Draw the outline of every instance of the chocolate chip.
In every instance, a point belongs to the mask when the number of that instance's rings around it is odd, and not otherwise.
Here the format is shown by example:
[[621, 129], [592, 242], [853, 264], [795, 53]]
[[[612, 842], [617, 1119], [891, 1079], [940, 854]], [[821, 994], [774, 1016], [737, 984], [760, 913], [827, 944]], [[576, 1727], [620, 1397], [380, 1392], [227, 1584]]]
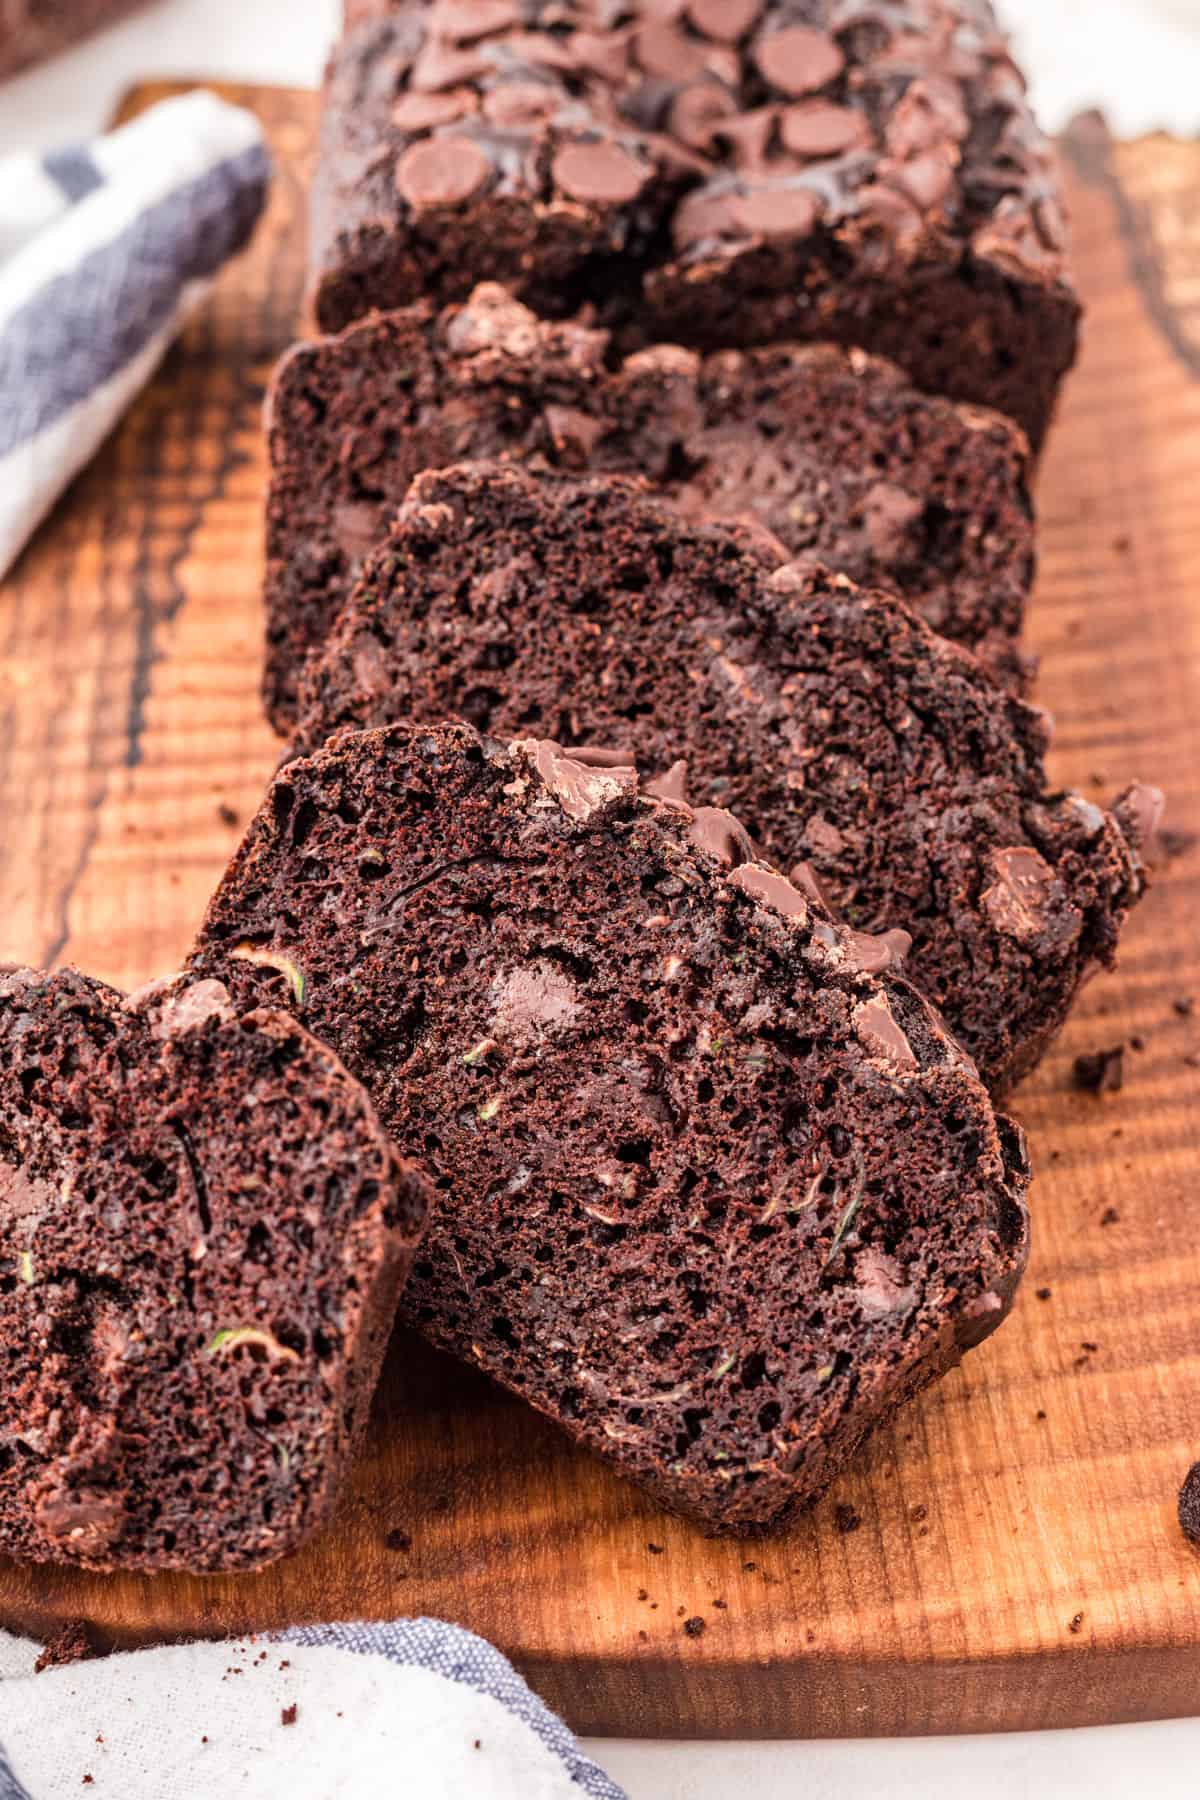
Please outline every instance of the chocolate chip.
[[451, 135], [418, 140], [406, 149], [397, 163], [395, 180], [402, 197], [414, 210], [463, 203], [485, 186], [491, 177], [492, 166], [482, 150], [467, 138]]
[[694, 26], [708, 37], [732, 44], [747, 32], [755, 22], [761, 9], [761, 0], [687, 0], [687, 14]]
[[755, 47], [754, 56], [759, 69], [768, 82], [789, 95], [801, 95], [816, 91], [835, 79], [844, 67], [845, 57], [834, 39], [826, 34], [801, 25], [785, 27], [762, 36]]
[[917, 1059], [906, 1037], [892, 1014], [886, 998], [878, 994], [854, 1007], [853, 1019], [856, 1032], [861, 1042], [874, 1054], [879, 1054], [901, 1067], [918, 1067]]
[[800, 186], [782, 187], [759, 186], [735, 198], [734, 217], [748, 235], [767, 237], [794, 237], [807, 235], [816, 223], [819, 205], [812, 192]]
[[649, 75], [674, 82], [687, 80], [704, 72], [706, 66], [705, 47], [689, 37], [669, 20], [651, 20], [638, 30], [634, 43], [634, 52], [639, 66]]
[[841, 155], [851, 150], [870, 147], [872, 140], [871, 126], [865, 114], [848, 107], [817, 99], [787, 108], [781, 115], [781, 139], [786, 148], [803, 159]]
[[557, 187], [577, 201], [619, 205], [632, 202], [642, 190], [650, 176], [650, 169], [630, 153], [612, 142], [572, 142], [561, 148], [553, 159], [552, 172]]
[[809, 906], [806, 897], [781, 874], [751, 861], [736, 869], [730, 879], [732, 883], [762, 903], [785, 916], [803, 920], [808, 916]]
[[954, 165], [943, 150], [933, 150], [908, 160], [890, 169], [886, 177], [888, 183], [902, 192], [924, 213], [931, 213], [941, 208], [953, 188], [954, 178]]
[[996, 930], [1021, 942], [1033, 941], [1042, 932], [1057, 882], [1054, 871], [1035, 849], [1020, 846], [993, 852], [992, 858], [997, 880], [983, 892], [982, 903]]
[[699, 849], [731, 867], [735, 867], [752, 859], [754, 855], [753, 843], [745, 829], [731, 813], [723, 809], [707, 806], [695, 809], [689, 833], [690, 840]]
[[681, 142], [694, 149], [704, 149], [714, 136], [714, 129], [721, 120], [736, 114], [736, 102], [724, 87], [710, 79], [684, 87], [672, 102], [668, 117], [670, 130]]
[[430, 38], [425, 44], [414, 63], [409, 79], [409, 89], [421, 92], [429, 92], [455, 87], [475, 81], [488, 72], [490, 66], [489, 59], [476, 49], [460, 50], [442, 41]]
[[1185, 1537], [1194, 1544], [1200, 1546], [1200, 1462], [1196, 1462], [1190, 1469], [1181, 1487], [1178, 1502], [1178, 1516], [1181, 1529]]
[[460, 87], [437, 93], [424, 93], [409, 91], [401, 95], [392, 108], [392, 123], [402, 131], [412, 133], [428, 131], [474, 113], [479, 109], [479, 98], [471, 88]]
[[871, 975], [881, 974], [902, 964], [911, 948], [911, 936], [900, 928], [892, 928], [880, 933], [849, 931], [846, 942], [847, 954], [858, 972]]
[[643, 784], [643, 792], [647, 795], [670, 804], [687, 806], [687, 786], [688, 766], [686, 760], [680, 759], [673, 763], [665, 772]]
[[462, 43], [468, 43], [495, 33], [508, 30], [522, 23], [522, 7], [519, 0], [435, 0], [429, 15], [429, 28], [431, 33]]

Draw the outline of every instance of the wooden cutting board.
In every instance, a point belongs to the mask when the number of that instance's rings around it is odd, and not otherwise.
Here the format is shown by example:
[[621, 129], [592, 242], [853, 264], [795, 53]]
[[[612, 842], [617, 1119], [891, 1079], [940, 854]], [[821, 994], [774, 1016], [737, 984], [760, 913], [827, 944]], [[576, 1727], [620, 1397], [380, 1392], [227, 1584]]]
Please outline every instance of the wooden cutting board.
[[[549, 1702], [583, 1732], [691, 1736], [917, 1733], [1078, 1724], [1200, 1713], [1200, 1561], [1175, 1524], [1176, 1492], [1200, 1442], [1200, 856], [1180, 846], [1130, 930], [1121, 974], [1090, 986], [1061, 1045], [1018, 1098], [1037, 1159], [1034, 1264], [1011, 1322], [958, 1372], [883, 1432], [815, 1513], [777, 1541], [716, 1545], [667, 1517], [517, 1402], [403, 1334], [395, 1338], [367, 1450], [334, 1527], [299, 1557], [251, 1578], [98, 1577], [0, 1564], [0, 1623], [37, 1636], [81, 1616], [110, 1644], [253, 1630], [319, 1618], [431, 1613], [471, 1626], [507, 1650]], [[123, 986], [175, 967], [278, 754], [258, 707], [264, 380], [301, 316], [304, 185], [316, 106], [311, 94], [230, 89], [267, 123], [279, 165], [271, 209], [251, 252], [224, 275], [212, 302], [0, 590], [0, 957], [78, 965]], [[1176, 830], [1200, 823], [1200, 146], [1157, 139], [1117, 147], [1084, 130], [1066, 144], [1081, 283], [1090, 308], [1086, 348], [1040, 474], [1041, 572], [1031, 632], [1044, 666], [1040, 697], [1059, 717], [1054, 776], [1103, 797], [1135, 774], [1170, 788]], [[1125, 1043], [1125, 1089], [1098, 1097], [1071, 1086], [1075, 1055]]]

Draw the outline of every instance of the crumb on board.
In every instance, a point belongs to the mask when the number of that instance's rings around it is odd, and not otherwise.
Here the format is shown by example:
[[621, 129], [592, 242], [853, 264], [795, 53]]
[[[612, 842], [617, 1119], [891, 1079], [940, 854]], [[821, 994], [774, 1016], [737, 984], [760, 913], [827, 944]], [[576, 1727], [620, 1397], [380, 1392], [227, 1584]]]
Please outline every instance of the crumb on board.
[[1073, 1066], [1073, 1079], [1076, 1087], [1095, 1094], [1120, 1091], [1124, 1084], [1124, 1045], [1116, 1045], [1109, 1048], [1077, 1056]]
[[685, 1620], [683, 1628], [685, 1634], [691, 1638], [698, 1638], [704, 1634], [706, 1627], [706, 1621], [698, 1615], [694, 1615]]
[[297, 1705], [293, 1703], [285, 1707], [281, 1711], [281, 1725], [287, 1727], [295, 1725], [297, 1721], [298, 1709]]

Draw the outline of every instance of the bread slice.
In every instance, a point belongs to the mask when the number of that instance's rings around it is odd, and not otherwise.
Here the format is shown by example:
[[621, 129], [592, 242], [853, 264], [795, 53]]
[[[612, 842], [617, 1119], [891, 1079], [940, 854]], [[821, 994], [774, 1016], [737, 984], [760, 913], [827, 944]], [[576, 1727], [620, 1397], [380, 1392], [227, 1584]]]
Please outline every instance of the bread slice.
[[281, 731], [294, 721], [296, 682], [308, 654], [327, 634], [368, 550], [382, 537], [417, 473], [460, 460], [501, 457], [567, 472], [643, 473], [686, 514], [750, 519], [780, 540], [780, 557], [815, 556], [864, 583], [878, 583], [900, 593], [943, 633], [981, 652], [1005, 679], [1021, 678], [1017, 646], [1034, 565], [1028, 449], [1020, 429], [998, 414], [920, 393], [893, 363], [825, 344], [701, 355], [661, 344], [610, 366], [608, 334], [575, 323], [546, 323], [494, 284], [482, 284], [466, 303], [437, 312], [425, 305], [373, 317], [337, 335], [294, 345], [275, 373], [268, 412], [271, 473], [267, 507], [267, 709]]
[[429, 1194], [425, 1181], [395, 1155], [361, 1086], [289, 1015], [264, 1009], [239, 1019], [220, 983], [172, 981], [131, 1000], [71, 969], [50, 976], [25, 969], [0, 975], [0, 1552], [23, 1559], [112, 1568], [254, 1569], [295, 1549], [328, 1517], [367, 1413], [403, 1279], [420, 1235]]
[[776, 865], [810, 862], [849, 921], [861, 929], [901, 926], [913, 939], [909, 969], [999, 1093], [1030, 1070], [1055, 1035], [1084, 976], [1113, 962], [1122, 923], [1145, 883], [1126, 796], [1118, 819], [1077, 794], [1048, 792], [1044, 764], [1047, 718], [997, 687], [969, 655], [939, 637], [899, 601], [818, 569], [774, 565], [743, 533], [680, 518], [677, 511], [619, 479], [556, 480], [495, 464], [428, 473], [415, 483], [387, 546], [370, 560], [325, 652], [305, 678], [299, 744], [312, 749], [334, 730], [408, 718], [432, 723], [456, 712], [502, 737], [526, 731], [621, 749], [653, 775], [684, 759], [693, 799], [730, 807]]
[[289, 1004], [365, 1081], [398, 1145], [422, 1160], [443, 1190], [403, 1308], [431, 1339], [498, 1378], [672, 1507], [719, 1533], [772, 1527], [819, 1494], [866, 1434], [1003, 1319], [1027, 1257], [1026, 1164], [1017, 1129], [996, 1115], [972, 1067], [929, 1006], [893, 968], [903, 934], [874, 938], [835, 926], [820, 900], [761, 863], [731, 815], [652, 797], [620, 759], [527, 740], [506, 749], [462, 725], [353, 733], [278, 775], [212, 903], [189, 965], [195, 976], [227, 982], [239, 1006]]

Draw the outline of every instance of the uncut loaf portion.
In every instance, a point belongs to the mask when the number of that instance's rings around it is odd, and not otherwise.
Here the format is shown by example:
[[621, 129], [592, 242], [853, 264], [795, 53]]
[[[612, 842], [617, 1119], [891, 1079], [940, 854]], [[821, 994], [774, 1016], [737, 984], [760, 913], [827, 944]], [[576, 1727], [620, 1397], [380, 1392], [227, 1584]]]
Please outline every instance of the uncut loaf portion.
[[314, 305], [321, 329], [336, 330], [375, 309], [463, 299], [479, 279], [496, 279], [543, 313], [565, 317], [586, 304], [633, 349], [659, 340], [713, 349], [800, 339], [838, 341], [893, 358], [920, 387], [1006, 411], [1039, 446], [1076, 349], [1080, 308], [1071, 277], [1053, 148], [1038, 128], [990, 0], [584, 0], [408, 0], [348, 31], [327, 72], [310, 233]]
[[495, 284], [481, 284], [466, 303], [436, 311], [426, 304], [370, 318], [337, 335], [294, 345], [275, 371], [268, 410], [266, 707], [281, 732], [294, 723], [297, 685], [307, 656], [328, 634], [368, 551], [383, 537], [414, 476], [462, 460], [499, 457], [567, 472], [644, 474], [683, 513], [751, 521], [779, 540], [779, 558], [818, 558], [862, 583], [883, 585], [911, 602], [939, 631], [977, 651], [1004, 680], [1021, 681], [1019, 639], [1035, 563], [1028, 448], [1022, 432], [1002, 415], [920, 393], [897, 367], [861, 352], [828, 345], [783, 345], [706, 356], [663, 344], [612, 363], [609, 333], [572, 322], [545, 322]]
[[732, 816], [653, 797], [611, 754], [581, 760], [544, 741], [502, 746], [461, 725], [353, 733], [279, 773], [212, 903], [190, 961], [194, 975], [228, 983], [239, 1005], [290, 1003], [365, 1082], [397, 1144], [423, 1162], [443, 1191], [402, 1310], [434, 1341], [496, 1377], [674, 1509], [716, 1533], [772, 1528], [819, 1494], [869, 1431], [1002, 1321], [1026, 1261], [1028, 1169], [1018, 1131], [995, 1113], [970, 1063], [925, 1001], [893, 968], [904, 934], [873, 938], [836, 926], [821, 902], [760, 862]]
[[20, 1559], [109, 1568], [214, 1570], [255, 1569], [295, 1549], [329, 1517], [367, 1414], [398, 1299], [432, 1194], [424, 1178], [396, 1155], [363, 1088], [292, 1016], [266, 1009], [238, 1018], [221, 983], [172, 980], [130, 999], [70, 969], [49, 976], [26, 969], [0, 973], [0, 1550]]
[[849, 922], [864, 930], [901, 926], [914, 940], [907, 968], [999, 1093], [1036, 1065], [1088, 973], [1113, 962], [1124, 918], [1143, 890], [1147, 816], [1161, 796], [1135, 787], [1108, 813], [1080, 795], [1047, 789], [1045, 716], [1000, 689], [969, 654], [941, 638], [896, 599], [820, 569], [782, 565], [745, 532], [689, 519], [621, 477], [553, 478], [498, 464], [429, 472], [416, 481], [386, 544], [371, 557], [321, 657], [310, 665], [302, 688], [298, 744], [312, 750], [335, 731], [409, 719], [432, 723], [456, 714], [501, 737], [527, 732], [615, 748], [653, 777], [684, 760], [691, 798], [729, 807], [778, 867], [810, 863]]

